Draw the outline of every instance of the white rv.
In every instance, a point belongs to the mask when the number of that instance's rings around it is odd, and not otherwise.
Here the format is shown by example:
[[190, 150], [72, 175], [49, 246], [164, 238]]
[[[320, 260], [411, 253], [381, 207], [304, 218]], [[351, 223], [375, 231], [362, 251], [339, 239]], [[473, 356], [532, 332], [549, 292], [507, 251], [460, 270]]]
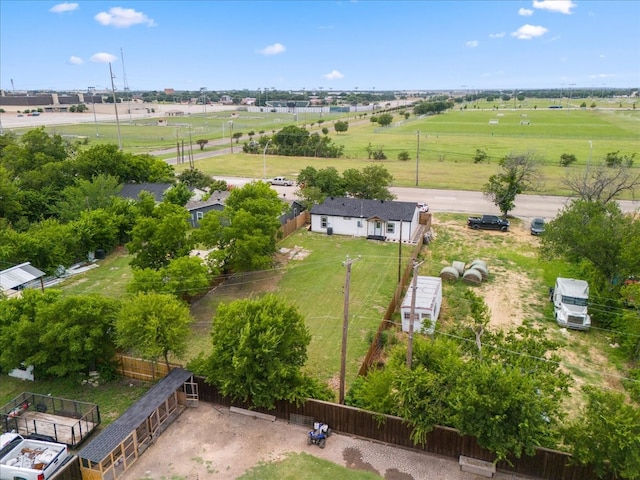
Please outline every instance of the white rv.
[[589, 330], [591, 323], [590, 317], [587, 311], [588, 307], [589, 287], [586, 281], [558, 277], [553, 291], [552, 298], [556, 322], [563, 327], [580, 330]]

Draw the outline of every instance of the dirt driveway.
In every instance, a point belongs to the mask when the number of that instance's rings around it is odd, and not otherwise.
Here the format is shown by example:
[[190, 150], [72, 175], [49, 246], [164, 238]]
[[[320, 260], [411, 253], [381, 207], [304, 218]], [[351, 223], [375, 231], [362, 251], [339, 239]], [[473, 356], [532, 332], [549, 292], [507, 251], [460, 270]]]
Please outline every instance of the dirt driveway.
[[[307, 428], [280, 421], [272, 422], [262, 419], [230, 412], [228, 408], [201, 402], [198, 407], [186, 409], [141, 457], [122, 478], [126, 480], [165, 480], [173, 478], [233, 480], [258, 463], [282, 460], [287, 452], [304, 452], [350, 468], [375, 472], [387, 480], [476, 480], [483, 477], [460, 471], [457, 461], [402, 449], [334, 433], [329, 439], [325, 450], [306, 443]], [[508, 473], [498, 472], [493, 478], [497, 480], [515, 480], [523, 477]]]

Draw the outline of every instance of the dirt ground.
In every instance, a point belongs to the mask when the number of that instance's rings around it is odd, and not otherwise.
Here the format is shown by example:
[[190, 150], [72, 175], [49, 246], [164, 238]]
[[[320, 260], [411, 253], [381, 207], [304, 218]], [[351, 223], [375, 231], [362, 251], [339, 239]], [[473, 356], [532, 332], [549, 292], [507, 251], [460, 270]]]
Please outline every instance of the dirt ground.
[[[189, 480], [215, 479], [220, 480], [233, 480], [260, 463], [282, 460], [288, 453], [304, 452], [349, 468], [374, 472], [387, 480], [476, 480], [482, 477], [461, 471], [457, 461], [450, 459], [394, 447], [335, 433], [330, 436], [324, 449], [306, 443], [308, 428], [279, 421], [274, 422], [241, 414], [230, 412], [228, 408], [201, 402], [197, 408], [187, 408], [141, 457], [121, 479], [126, 480], [166, 480], [183, 478]], [[497, 472], [493, 478], [497, 480], [513, 480], [526, 478], [511, 473]]]

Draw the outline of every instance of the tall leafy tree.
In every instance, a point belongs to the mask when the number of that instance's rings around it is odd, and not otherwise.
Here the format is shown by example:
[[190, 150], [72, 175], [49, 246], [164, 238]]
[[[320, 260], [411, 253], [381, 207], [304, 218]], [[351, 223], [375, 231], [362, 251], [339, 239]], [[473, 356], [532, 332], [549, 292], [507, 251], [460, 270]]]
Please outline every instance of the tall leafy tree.
[[346, 169], [343, 174], [345, 187], [347, 192], [356, 198], [386, 200], [391, 200], [396, 197], [388, 190], [393, 181], [393, 177], [386, 168], [380, 165], [372, 165], [364, 167], [362, 171], [355, 169]]
[[156, 270], [149, 268], [141, 269], [137, 268], [133, 269], [133, 279], [126, 288], [131, 293], [146, 292], [169, 293], [182, 300], [189, 301], [194, 297], [206, 291], [210, 285], [209, 270], [202, 259], [198, 257], [189, 256], [173, 259], [166, 267]]
[[507, 216], [510, 211], [514, 209], [516, 196], [527, 190], [535, 190], [540, 177], [539, 172], [539, 162], [531, 152], [524, 154], [510, 154], [500, 160], [499, 165], [500, 169], [498, 173], [491, 176], [483, 188], [483, 192], [500, 210], [503, 215]]
[[61, 377], [76, 373], [107, 367], [112, 364], [115, 351], [114, 324], [120, 308], [120, 301], [95, 294], [78, 296], [64, 297], [56, 302], [40, 309], [38, 313], [38, 322], [42, 328], [39, 341], [41, 352], [47, 355], [45, 359], [38, 357], [47, 374]]
[[126, 245], [128, 252], [136, 257], [130, 262], [133, 267], [159, 269], [165, 266], [173, 259], [189, 255], [193, 242], [188, 233], [190, 228], [188, 220], [189, 214], [184, 208], [167, 202], [163, 202], [154, 208], [152, 215], [148, 217], [144, 216], [138, 217], [137, 222], [132, 231], [132, 240]]
[[284, 211], [286, 205], [269, 185], [262, 182], [252, 182], [232, 191], [228, 198], [223, 212], [209, 212], [201, 221], [199, 231], [193, 236], [207, 246], [215, 249], [209, 257], [213, 267], [236, 272], [269, 268], [272, 264], [272, 258], [276, 250], [276, 237], [280, 224], [279, 218]]
[[187, 306], [181, 301], [169, 294], [153, 293], [139, 293], [124, 302], [116, 323], [116, 342], [119, 347], [131, 350], [146, 359], [154, 361], [163, 359], [169, 368], [169, 353], [180, 358], [186, 350], [188, 337], [190, 330], [191, 317]]
[[615, 392], [600, 391], [592, 387], [583, 387], [587, 397], [587, 402], [580, 415], [577, 415], [565, 432], [565, 440], [571, 447], [574, 459], [580, 463], [593, 465], [600, 476], [611, 474], [616, 478], [636, 479], [640, 477], [640, 408], [626, 402], [623, 394]]
[[213, 350], [206, 363], [206, 376], [208, 382], [218, 387], [223, 394], [252, 404], [257, 407], [273, 408], [276, 400], [300, 401], [306, 397], [310, 380], [300, 371], [307, 359], [307, 350], [311, 337], [301, 315], [295, 307], [288, 305], [276, 296], [270, 294], [260, 299], [240, 300], [219, 306], [213, 322], [211, 335]]

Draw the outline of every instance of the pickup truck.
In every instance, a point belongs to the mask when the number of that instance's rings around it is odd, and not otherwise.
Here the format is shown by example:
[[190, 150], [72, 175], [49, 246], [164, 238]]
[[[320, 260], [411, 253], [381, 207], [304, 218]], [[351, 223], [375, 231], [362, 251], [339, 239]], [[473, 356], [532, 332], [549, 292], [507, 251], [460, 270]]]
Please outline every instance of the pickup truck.
[[508, 231], [510, 224], [508, 220], [502, 218], [495, 215], [483, 215], [479, 217], [469, 217], [467, 221], [468, 226], [474, 229], [490, 229], [499, 230], [504, 232]]
[[279, 177], [275, 177], [267, 180], [267, 181], [270, 185], [285, 186], [293, 186], [295, 182], [294, 181], [281, 176]]
[[16, 433], [7, 433], [0, 435], [0, 480], [46, 480], [52, 477], [54, 473], [62, 464], [68, 455], [67, 445], [57, 443], [25, 438]]

